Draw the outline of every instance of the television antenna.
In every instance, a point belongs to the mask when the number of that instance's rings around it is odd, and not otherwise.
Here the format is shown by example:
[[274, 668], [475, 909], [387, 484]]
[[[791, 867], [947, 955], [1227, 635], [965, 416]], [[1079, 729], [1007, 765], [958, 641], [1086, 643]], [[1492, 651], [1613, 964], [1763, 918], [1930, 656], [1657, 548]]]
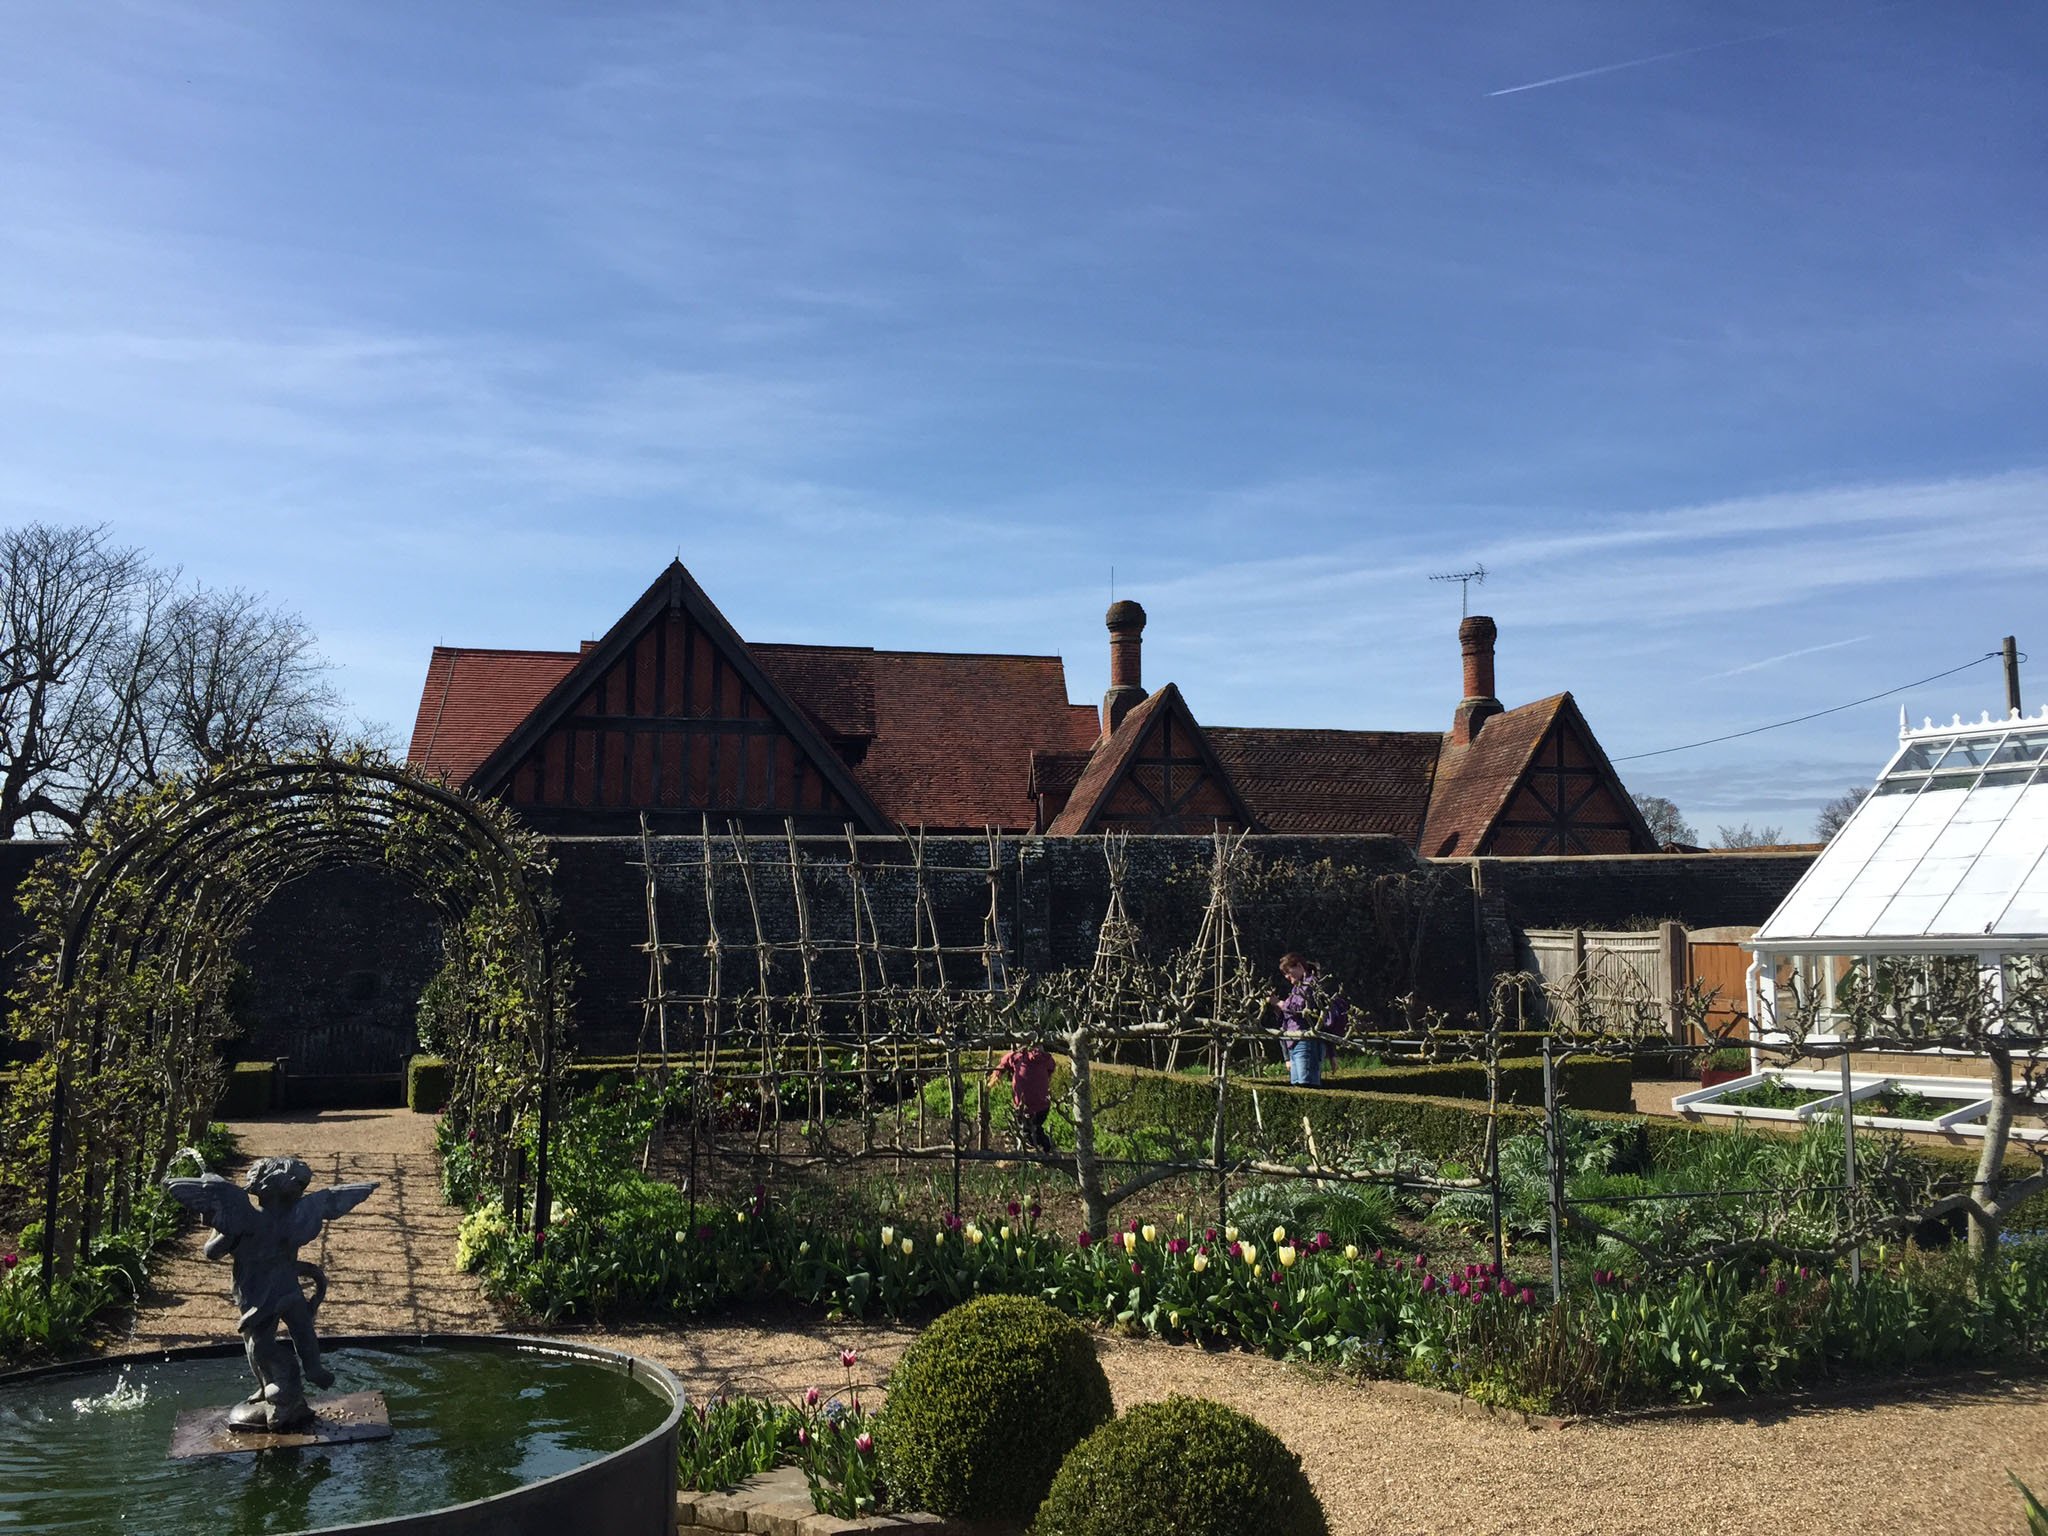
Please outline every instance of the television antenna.
[[1461, 618], [1469, 616], [1468, 596], [1470, 584], [1484, 585], [1487, 573], [1483, 563], [1476, 563], [1470, 570], [1429, 575], [1428, 579], [1434, 582], [1459, 582], [1461, 590]]

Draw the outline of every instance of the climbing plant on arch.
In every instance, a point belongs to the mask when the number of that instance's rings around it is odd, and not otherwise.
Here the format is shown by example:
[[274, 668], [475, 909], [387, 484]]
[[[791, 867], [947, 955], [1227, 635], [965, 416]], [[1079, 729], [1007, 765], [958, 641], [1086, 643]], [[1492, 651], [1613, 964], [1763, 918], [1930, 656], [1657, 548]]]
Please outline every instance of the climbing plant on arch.
[[[255, 914], [285, 883], [320, 869], [366, 865], [387, 868], [413, 887], [440, 917], [453, 985], [441, 1020], [452, 1076], [448, 1113], [502, 1186], [508, 1210], [532, 1210], [537, 1231], [547, 1222], [550, 1118], [565, 1041], [568, 977], [552, 927], [551, 867], [541, 842], [494, 802], [478, 801], [372, 755], [319, 755], [228, 764], [197, 781], [137, 794], [114, 804], [63, 857], [52, 859], [25, 884], [23, 901], [36, 929], [11, 1021], [17, 1036], [44, 1049], [19, 1080], [5, 1109], [14, 1180], [35, 1179], [43, 1210], [42, 1260], [45, 1284], [99, 1233], [125, 1225], [138, 1187], [153, 1182], [209, 1116], [222, 1084], [216, 1045], [235, 1030], [226, 1002], [236, 948]], [[530, 1208], [522, 1150], [529, 1121], [536, 1133]]]

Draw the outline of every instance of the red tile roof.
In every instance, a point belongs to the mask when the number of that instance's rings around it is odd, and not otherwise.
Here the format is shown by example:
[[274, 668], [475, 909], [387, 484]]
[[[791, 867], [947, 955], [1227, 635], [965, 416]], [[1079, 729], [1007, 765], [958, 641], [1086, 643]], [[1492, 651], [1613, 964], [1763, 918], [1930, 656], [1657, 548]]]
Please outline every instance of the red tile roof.
[[432, 654], [407, 758], [417, 767], [459, 786], [577, 663], [577, 652], [453, 648], [436, 646]]
[[1433, 792], [1418, 849], [1424, 856], [1472, 855], [1500, 816], [1557, 716], [1572, 703], [1566, 692], [1486, 718], [1476, 738], [1468, 745], [1459, 745], [1449, 734], [1443, 736]]
[[1059, 657], [876, 651], [872, 655], [876, 727], [872, 743], [853, 771], [883, 814], [907, 825], [975, 829], [992, 825], [1023, 831], [1035, 825], [1035, 805], [1030, 792], [1030, 757], [1034, 749], [1083, 750], [1092, 743], [1097, 729], [1094, 711], [1068, 702], [1063, 664]]
[[1419, 837], [1429, 808], [1442, 736], [1440, 732], [1391, 732], [1235, 727], [1205, 727], [1205, 736], [1261, 830], [1274, 833], [1371, 833], [1398, 836], [1413, 845]]
[[768, 644], [750, 644], [747, 648], [771, 680], [829, 737], [847, 741], [876, 735], [875, 670], [876, 654], [871, 648]]
[[[812, 752], [830, 751], [847, 793], [873, 803], [862, 817], [936, 829], [1031, 828], [1040, 794], [1059, 807], [1047, 832], [1070, 835], [1093, 823], [1161, 711], [1170, 711], [1208, 761], [1216, 790], [1261, 831], [1281, 833], [1369, 833], [1403, 837], [1426, 855], [1471, 854], [1482, 847], [1560, 715], [1574, 722], [1606, 776], [1613, 774], [1567, 693], [1491, 716], [1470, 746], [1439, 733], [1200, 727], [1171, 683], [1129, 711], [1109, 741], [1100, 741], [1096, 710], [1068, 701], [1063, 663], [1058, 657], [882, 651], [865, 648], [741, 642], [677, 564], [613, 629], [617, 635], [664, 600], [702, 606], [727, 647], [740, 646]], [[434, 648], [408, 753], [413, 763], [458, 785], [470, 782], [594, 648], [577, 651]]]
[[[772, 682], [834, 742], [867, 744], [850, 771], [884, 816], [908, 825], [971, 829], [993, 824], [1020, 831], [1036, 823], [1029, 779], [1031, 753], [1046, 747], [1086, 753], [1098, 731], [1095, 710], [1068, 702], [1062, 661], [1057, 657], [874, 651], [869, 648], [758, 644], [747, 648]], [[412, 763], [462, 785], [580, 659], [576, 653], [434, 648], [409, 753]]]

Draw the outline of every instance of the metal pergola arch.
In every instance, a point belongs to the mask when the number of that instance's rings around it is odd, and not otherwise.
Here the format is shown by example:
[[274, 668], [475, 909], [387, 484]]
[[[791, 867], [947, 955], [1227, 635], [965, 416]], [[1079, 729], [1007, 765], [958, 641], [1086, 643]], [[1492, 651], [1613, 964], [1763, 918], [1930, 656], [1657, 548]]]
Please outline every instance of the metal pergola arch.
[[[545, 1231], [550, 1203], [548, 1166], [557, 1068], [558, 999], [548, 909], [520, 854], [484, 805], [400, 765], [326, 755], [229, 764], [153, 810], [79, 873], [62, 913], [53, 978], [59, 995], [54, 1060], [41, 1259], [44, 1287], [55, 1277], [67, 1132], [67, 1047], [78, 1039], [77, 984], [95, 932], [124, 929], [110, 964], [130, 971], [144, 958], [169, 951], [172, 975], [193, 974], [190, 933], [165, 933], [156, 917], [174, 898], [196, 901], [237, 937], [254, 914], [288, 881], [323, 868], [374, 865], [395, 873], [444, 917], [459, 917], [488, 896], [519, 915], [520, 949], [527, 970], [537, 1083], [533, 1231]], [[424, 819], [415, 835], [403, 831], [408, 818]], [[466, 880], [479, 886], [466, 901], [459, 887]]]

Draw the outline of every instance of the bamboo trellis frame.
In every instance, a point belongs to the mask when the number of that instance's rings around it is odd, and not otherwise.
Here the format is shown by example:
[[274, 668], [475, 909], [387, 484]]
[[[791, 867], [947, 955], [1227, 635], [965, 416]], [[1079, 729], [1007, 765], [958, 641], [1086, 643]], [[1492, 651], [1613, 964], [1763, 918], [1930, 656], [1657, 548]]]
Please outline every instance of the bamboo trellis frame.
[[[1004, 843], [992, 828], [983, 834], [979, 861], [907, 829], [898, 839], [864, 837], [847, 827], [842, 841], [799, 837], [792, 822], [777, 836], [715, 828], [707, 816], [694, 836], [656, 840], [643, 826], [640, 863], [646, 888], [648, 974], [639, 1057], [654, 1056], [659, 1074], [688, 1073], [689, 1190], [694, 1204], [705, 1157], [776, 1169], [875, 1159], [907, 1167], [947, 1162], [957, 1209], [963, 1165], [992, 1161], [1074, 1167], [1075, 1157], [994, 1146], [986, 1094], [971, 1115], [966, 1088], [998, 1050], [1047, 1032], [1044, 1008], [1017, 979], [1003, 919]], [[1310, 1150], [1303, 1166], [1232, 1154], [1224, 1128], [1233, 1064], [1271, 1056], [1276, 1037], [1244, 952], [1234, 898], [1246, 851], [1243, 834], [1217, 833], [1206, 905], [1193, 941], [1167, 973], [1144, 960], [1144, 940], [1125, 903], [1129, 847], [1121, 836], [1104, 839], [1108, 894], [1089, 970], [1064, 977], [1057, 1001], [1086, 1020], [1100, 1046], [1140, 1050], [1153, 1065], [1178, 1066], [1186, 1049], [1203, 1056], [1214, 1080], [1215, 1112], [1198, 1145], [1144, 1168], [1213, 1177], [1220, 1204], [1233, 1175], [1415, 1184], [1412, 1174], [1340, 1172]], [[686, 937], [662, 920], [662, 892], [701, 888], [701, 934]], [[960, 942], [974, 883], [985, 891], [977, 942]], [[718, 1111], [717, 1091], [741, 1098], [739, 1135]], [[835, 1141], [817, 1129], [836, 1113], [858, 1130]], [[799, 1148], [789, 1145], [790, 1113], [800, 1104], [806, 1130]], [[942, 1113], [925, 1086], [945, 1082]]]

